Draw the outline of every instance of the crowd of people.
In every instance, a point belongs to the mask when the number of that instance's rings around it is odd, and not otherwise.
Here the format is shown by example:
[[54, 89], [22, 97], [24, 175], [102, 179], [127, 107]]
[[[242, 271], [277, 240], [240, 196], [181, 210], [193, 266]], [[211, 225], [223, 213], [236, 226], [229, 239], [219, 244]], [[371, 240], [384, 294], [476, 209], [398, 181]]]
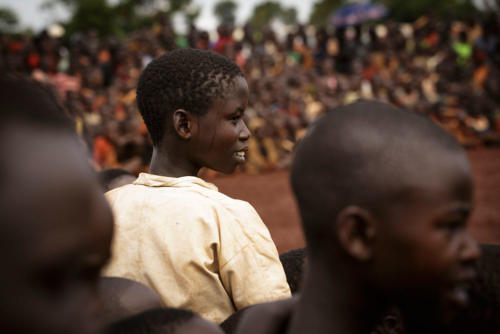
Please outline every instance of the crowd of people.
[[211, 40], [208, 33], [191, 26], [186, 36], [177, 36], [168, 17], [160, 14], [152, 27], [135, 32], [122, 41], [110, 36], [100, 38], [95, 30], [72, 36], [65, 42], [45, 31], [34, 37], [14, 38], [4, 33], [0, 42], [2, 66], [52, 85], [75, 120], [77, 131], [87, 143], [96, 169], [121, 168], [136, 174], [147, 169], [153, 147], [136, 105], [135, 90], [140, 71], [155, 57], [177, 48], [188, 47], [213, 50], [235, 61], [245, 73], [250, 89], [247, 122], [253, 136], [249, 142], [250, 155], [244, 170], [250, 173], [289, 166], [294, 147], [312, 121], [332, 108], [361, 98], [381, 100], [416, 112], [426, 114], [455, 136], [463, 146], [498, 144], [500, 135], [500, 101], [497, 93], [500, 88], [499, 26], [495, 19], [460, 21], [437, 19], [425, 16], [412, 23], [389, 22], [333, 29], [316, 29], [299, 25], [288, 27], [286, 35], [270, 28], [263, 31], [253, 31], [251, 26], [236, 28], [230, 25], [220, 25], [217, 40]]
[[[6, 42], [5, 75], [0, 78], [0, 148], [3, 158], [0, 165], [0, 242], [5, 269], [0, 279], [0, 332], [12, 333], [207, 334], [398, 333], [498, 333], [500, 326], [500, 246], [479, 245], [466, 228], [474, 205], [472, 170], [464, 146], [495, 143], [495, 130], [496, 41], [488, 25], [441, 25], [425, 17], [410, 25], [380, 25], [365, 31], [363, 27], [338, 29], [332, 34], [300, 28], [282, 43], [271, 30], [262, 35], [221, 25], [217, 42], [211, 47], [206, 34], [192, 29], [187, 39], [177, 39], [166, 17], [160, 16], [153, 28], [129, 37], [125, 45], [110, 39], [101, 41], [94, 32], [74, 38], [68, 51], [48, 32], [32, 40]], [[203, 179], [202, 170], [231, 174], [241, 165], [249, 172], [290, 166], [290, 181], [302, 222], [307, 247], [279, 255], [268, 228], [250, 203], [231, 198]]]
[[366, 100], [335, 108], [312, 125], [297, 147], [291, 166], [291, 184], [300, 212], [308, 247], [279, 255], [266, 228], [250, 204], [219, 193], [215, 186], [195, 176], [203, 166], [228, 174], [245, 161], [249, 131], [242, 117], [250, 93], [239, 66], [212, 52], [183, 49], [157, 58], [141, 74], [137, 91], [140, 111], [154, 144], [150, 173], [141, 173], [133, 183], [110, 190], [104, 196], [71, 121], [54, 94], [35, 81], [8, 74], [0, 79], [0, 102], [3, 122], [0, 126], [2, 160], [0, 178], [1, 252], [7, 269], [0, 279], [0, 331], [8, 333], [155, 334], [215, 334], [230, 333], [289, 334], [341, 332], [345, 334], [464, 333], [494, 334], [500, 329], [499, 246], [477, 244], [466, 229], [473, 202], [471, 170], [466, 152], [454, 138], [428, 118], [376, 101]]

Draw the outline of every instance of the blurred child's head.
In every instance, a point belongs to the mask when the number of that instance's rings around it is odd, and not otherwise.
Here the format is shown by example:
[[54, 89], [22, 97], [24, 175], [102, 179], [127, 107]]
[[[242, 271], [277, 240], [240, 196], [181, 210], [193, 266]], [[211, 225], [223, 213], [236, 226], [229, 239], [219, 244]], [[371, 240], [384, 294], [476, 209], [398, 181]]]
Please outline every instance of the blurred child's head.
[[195, 334], [199, 333], [210, 334], [223, 334], [222, 330], [216, 325], [206, 320], [190, 311], [180, 309], [168, 308], [159, 308], [142, 313], [119, 321], [111, 325], [108, 331], [109, 334]]
[[121, 169], [106, 169], [98, 173], [98, 179], [101, 186], [105, 192], [124, 185], [132, 183], [136, 179], [135, 175], [128, 171]]
[[287, 281], [290, 287], [292, 294], [299, 292], [302, 282], [306, 264], [306, 252], [305, 248], [298, 248], [300, 249], [295, 249], [282, 254], [280, 254], [280, 260], [284, 269], [286, 275]]
[[112, 228], [112, 216], [69, 120], [52, 95], [37, 83], [5, 75], [0, 81], [0, 109], [2, 121], [0, 125], [0, 150], [2, 157], [0, 165], [0, 215], [2, 219], [0, 235], [0, 254], [3, 254], [2, 262], [5, 269], [0, 279], [0, 333], [92, 333], [98, 328], [96, 282], [101, 268], [109, 257]]
[[152, 61], [141, 74], [137, 90], [138, 106], [158, 153], [167, 152], [178, 157], [182, 156], [197, 168], [206, 167], [228, 173], [232, 172], [238, 164], [245, 162], [247, 146], [246, 142], [250, 134], [243, 120], [243, 116], [248, 100], [248, 87], [242, 72], [234, 62], [214, 52], [191, 49], [180, 49], [168, 53]]
[[465, 304], [468, 295], [466, 286], [474, 274], [473, 265], [479, 254], [478, 246], [467, 232], [467, 220], [472, 208], [472, 176], [466, 153], [453, 138], [429, 119], [379, 102], [364, 101], [332, 110], [313, 125], [298, 147], [291, 171], [291, 180], [300, 210], [309, 251], [309, 264], [331, 267], [332, 271], [345, 270], [332, 264], [342, 262], [346, 269], [355, 272], [368, 287], [401, 303], [422, 301], [440, 296], [455, 304]]
[[137, 282], [128, 279], [117, 277], [101, 277], [99, 280], [99, 293], [102, 304], [101, 319], [108, 324], [148, 310], [158, 308], [162, 306], [161, 301], [157, 294], [152, 290], [146, 286]]

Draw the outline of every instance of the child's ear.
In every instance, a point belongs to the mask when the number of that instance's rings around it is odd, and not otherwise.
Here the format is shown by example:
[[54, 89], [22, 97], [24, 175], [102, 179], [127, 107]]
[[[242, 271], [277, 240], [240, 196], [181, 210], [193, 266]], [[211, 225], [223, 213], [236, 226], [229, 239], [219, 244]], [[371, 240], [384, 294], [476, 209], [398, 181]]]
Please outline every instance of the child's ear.
[[338, 238], [341, 246], [346, 252], [359, 261], [366, 261], [372, 259], [374, 241], [376, 234], [376, 226], [374, 218], [370, 213], [370, 212], [357, 206], [349, 206], [341, 210], [337, 217], [336, 225]]
[[182, 139], [190, 139], [192, 134], [192, 115], [188, 111], [181, 109], [177, 109], [173, 114], [173, 125], [176, 132]]

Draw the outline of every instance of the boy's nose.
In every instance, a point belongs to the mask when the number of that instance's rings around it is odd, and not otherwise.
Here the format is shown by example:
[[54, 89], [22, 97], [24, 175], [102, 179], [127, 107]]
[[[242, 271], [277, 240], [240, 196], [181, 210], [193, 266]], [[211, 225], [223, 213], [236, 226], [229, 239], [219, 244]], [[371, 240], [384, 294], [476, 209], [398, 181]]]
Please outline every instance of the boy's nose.
[[243, 141], [247, 141], [250, 138], [251, 134], [251, 133], [247, 126], [245, 122], [242, 122], [242, 128], [240, 132], [239, 133], [239, 140]]
[[461, 257], [463, 262], [468, 262], [472, 261], [473, 262], [477, 260], [481, 254], [481, 252], [478, 244], [472, 236], [468, 233], [466, 233], [462, 248]]

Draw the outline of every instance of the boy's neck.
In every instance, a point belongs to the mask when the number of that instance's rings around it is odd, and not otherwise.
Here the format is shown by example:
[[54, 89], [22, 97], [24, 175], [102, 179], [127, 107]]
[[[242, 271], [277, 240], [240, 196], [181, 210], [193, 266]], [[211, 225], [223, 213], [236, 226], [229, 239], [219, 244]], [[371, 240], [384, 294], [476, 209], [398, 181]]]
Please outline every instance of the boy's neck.
[[314, 333], [334, 333], [351, 334], [370, 333], [379, 319], [388, 308], [385, 302], [376, 296], [373, 292], [368, 290], [355, 272], [350, 272], [339, 260], [337, 268], [324, 270], [324, 265], [310, 263], [310, 269], [307, 277], [297, 306], [288, 327], [287, 334]]
[[405, 332], [409, 334], [428, 333], [442, 333], [449, 332], [449, 327], [447, 330], [446, 326], [449, 326], [453, 319], [452, 314], [448, 313], [443, 309], [439, 308], [439, 301], [437, 301], [427, 303], [424, 305], [399, 305], [401, 315], [405, 328]]
[[170, 155], [167, 150], [159, 148], [154, 145], [150, 166], [150, 173], [152, 174], [170, 177], [197, 176], [199, 169], [191, 164], [187, 159], [180, 158], [173, 151]]

